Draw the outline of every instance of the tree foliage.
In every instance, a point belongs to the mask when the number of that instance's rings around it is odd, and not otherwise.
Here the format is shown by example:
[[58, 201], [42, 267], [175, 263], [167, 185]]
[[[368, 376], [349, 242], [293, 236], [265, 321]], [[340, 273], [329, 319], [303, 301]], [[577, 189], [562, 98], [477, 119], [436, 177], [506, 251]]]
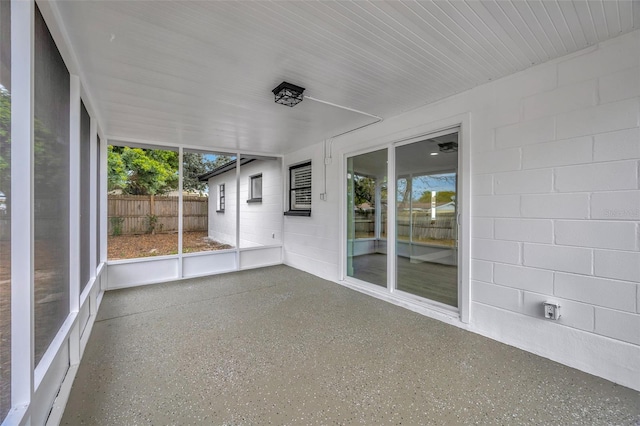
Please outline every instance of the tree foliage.
[[233, 160], [231, 157], [222, 155], [206, 155], [199, 153], [184, 152], [183, 157], [183, 187], [184, 191], [197, 192], [201, 194], [207, 190], [207, 182], [200, 182], [198, 177]]
[[108, 190], [121, 189], [124, 194], [139, 195], [160, 195], [172, 190], [176, 190], [178, 185], [178, 153], [174, 151], [151, 149], [108, 146]]
[[[440, 191], [436, 193], [436, 203], [439, 204], [451, 202], [453, 198], [455, 198], [456, 193], [453, 191]], [[418, 202], [423, 203], [431, 203], [431, 191], [424, 191], [420, 198], [419, 197]]]
[[407, 178], [403, 177], [398, 179], [396, 184], [397, 196], [397, 202], [406, 205], [410, 199], [422, 203], [431, 203], [431, 190], [437, 190], [436, 201], [438, 204], [451, 202], [453, 197], [456, 195], [454, 190], [449, 190], [443, 191], [442, 188], [455, 188], [456, 184], [456, 175], [452, 173], [447, 174], [415, 176], [411, 178]]
[[354, 175], [354, 201], [356, 206], [359, 206], [367, 202], [370, 206], [373, 206], [375, 202], [375, 180], [371, 178], [357, 175]]
[[[177, 190], [178, 186], [179, 159], [176, 151], [108, 146], [108, 191], [119, 189], [124, 193], [134, 195], [160, 195]], [[207, 183], [198, 181], [198, 177], [230, 161], [230, 157], [218, 155], [218, 156], [186, 152], [183, 155], [183, 187], [184, 191], [204, 193], [207, 188]]]
[[186, 191], [195, 191], [201, 193], [205, 191], [207, 187], [206, 182], [201, 182], [198, 180], [198, 176], [202, 175], [213, 168], [213, 161], [206, 158], [203, 154], [195, 153], [189, 153], [185, 152], [183, 155], [183, 189]]

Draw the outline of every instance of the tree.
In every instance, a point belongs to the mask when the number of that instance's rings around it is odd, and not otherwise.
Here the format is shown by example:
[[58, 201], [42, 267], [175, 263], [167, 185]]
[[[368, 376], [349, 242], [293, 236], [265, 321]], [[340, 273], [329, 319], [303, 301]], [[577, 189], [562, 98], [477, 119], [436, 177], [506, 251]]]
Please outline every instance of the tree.
[[362, 205], [363, 203], [367, 203], [371, 206], [373, 206], [375, 201], [375, 180], [371, 178], [357, 175], [354, 175], [354, 202], [356, 206]]
[[191, 153], [185, 152], [183, 155], [183, 190], [188, 191], [196, 191], [201, 193], [205, 191], [208, 183], [199, 181], [198, 177], [213, 168], [213, 162], [205, 157], [203, 154], [197, 153]]
[[178, 183], [178, 153], [174, 151], [151, 149], [109, 146], [108, 153], [108, 185], [110, 190], [121, 189], [123, 193], [134, 195], [159, 195], [177, 189]]
[[396, 184], [396, 199], [398, 206], [403, 208], [408, 206], [410, 196], [412, 187], [412, 183], [410, 179], [402, 177], [402, 178], [397, 179]]
[[116, 147], [109, 145], [108, 148], [108, 160], [107, 169], [108, 173], [107, 183], [108, 191], [112, 191], [116, 189], [123, 189], [127, 184], [128, 175], [123, 161], [119, 151], [113, 151], [118, 149]]
[[[125, 194], [138, 195], [159, 195], [178, 189], [178, 152], [165, 150], [108, 146], [108, 191], [119, 189]], [[232, 160], [231, 157], [220, 155], [208, 155], [197, 153], [184, 152], [183, 157], [183, 189], [189, 191], [206, 192], [207, 183], [198, 181], [198, 177]]]
[[207, 190], [207, 182], [203, 182], [199, 181], [198, 177], [219, 167], [233, 160], [232, 157], [221, 155], [207, 155], [199, 153], [195, 153], [185, 152], [183, 155], [183, 189], [186, 191], [195, 191], [201, 193], [201, 194]]
[[[438, 204], [451, 202], [456, 194], [454, 191], [440, 191], [436, 193], [436, 203]], [[431, 203], [431, 191], [424, 191], [420, 198], [419, 198], [418, 202], [423, 203]]]

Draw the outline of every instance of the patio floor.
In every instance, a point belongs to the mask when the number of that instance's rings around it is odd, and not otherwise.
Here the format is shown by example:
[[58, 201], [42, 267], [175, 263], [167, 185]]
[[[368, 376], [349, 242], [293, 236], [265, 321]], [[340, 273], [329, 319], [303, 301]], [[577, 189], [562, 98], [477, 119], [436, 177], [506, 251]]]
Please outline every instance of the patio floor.
[[138, 424], [476, 424], [638, 424], [640, 420], [640, 393], [387, 303], [286, 266], [277, 266], [198, 279], [106, 292], [61, 424], [133, 425]]

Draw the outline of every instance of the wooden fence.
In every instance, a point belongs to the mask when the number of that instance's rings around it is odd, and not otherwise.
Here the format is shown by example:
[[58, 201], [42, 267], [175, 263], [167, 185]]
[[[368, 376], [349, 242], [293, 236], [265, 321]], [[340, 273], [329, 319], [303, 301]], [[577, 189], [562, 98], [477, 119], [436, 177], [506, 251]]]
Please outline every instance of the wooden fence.
[[[441, 241], [446, 244], [452, 244], [455, 237], [456, 218], [454, 213], [440, 213], [435, 220], [432, 220], [429, 214], [424, 212], [414, 212], [411, 221], [408, 213], [402, 212], [397, 216], [397, 234], [399, 239], [408, 240], [411, 229], [413, 232], [412, 240], [417, 242], [424, 241]], [[355, 225], [356, 238], [372, 238], [375, 234], [375, 219], [372, 217], [356, 217], [354, 221]], [[382, 222], [386, 221], [385, 217]]]
[[[170, 233], [178, 231], [178, 210], [179, 196], [144, 196], [122, 195], [108, 195], [108, 235], [119, 235], [142, 234], [153, 232], [158, 233]], [[206, 231], [208, 227], [208, 197], [192, 196], [183, 196], [183, 228], [184, 232], [193, 231]]]
[[397, 227], [398, 237], [402, 239], [402, 237], [408, 238], [411, 230], [413, 234], [412, 241], [419, 242], [440, 241], [445, 244], [453, 245], [455, 237], [456, 225], [456, 218], [454, 213], [441, 213], [433, 221], [429, 214], [420, 212], [419, 214], [414, 213], [411, 221], [407, 214], [399, 214], [397, 219], [398, 223]]

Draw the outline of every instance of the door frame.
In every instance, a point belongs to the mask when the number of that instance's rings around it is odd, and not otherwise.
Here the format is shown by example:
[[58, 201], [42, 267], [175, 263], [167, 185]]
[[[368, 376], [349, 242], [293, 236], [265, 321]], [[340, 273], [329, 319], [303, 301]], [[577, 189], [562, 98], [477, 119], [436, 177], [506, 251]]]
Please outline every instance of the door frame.
[[[342, 153], [339, 190], [340, 194], [340, 234], [339, 283], [359, 291], [404, 307], [428, 316], [449, 321], [456, 319], [464, 324], [470, 323], [470, 259], [471, 227], [470, 212], [471, 202], [470, 191], [471, 187], [470, 144], [470, 114], [466, 113], [423, 125], [406, 132], [391, 134], [377, 139], [357, 149], [345, 149]], [[454, 132], [458, 131], [458, 191], [457, 195], [458, 239], [458, 308], [450, 307], [440, 303], [401, 292], [396, 291], [396, 240], [395, 229], [396, 215], [395, 148], [440, 135]], [[347, 158], [382, 149], [387, 149], [387, 184], [388, 198], [387, 224], [393, 224], [394, 229], [387, 229], [387, 289], [347, 276], [347, 216], [346, 212], [347, 202]]]

